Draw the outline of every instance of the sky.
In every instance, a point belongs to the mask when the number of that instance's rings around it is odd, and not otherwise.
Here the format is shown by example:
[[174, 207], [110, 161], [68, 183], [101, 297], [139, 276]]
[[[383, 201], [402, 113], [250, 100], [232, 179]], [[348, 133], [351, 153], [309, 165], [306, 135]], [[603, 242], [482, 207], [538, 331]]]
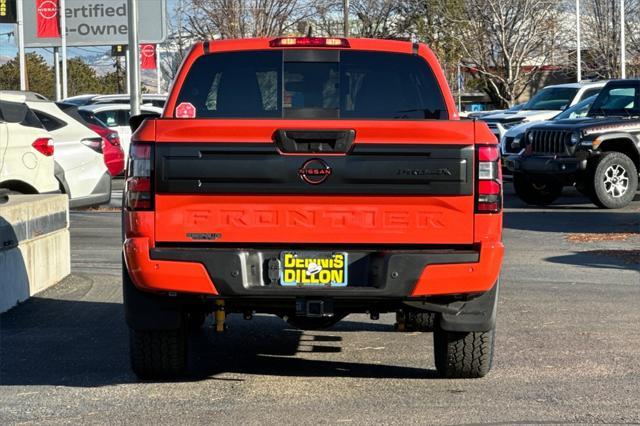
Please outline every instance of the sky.
[[[13, 24], [0, 24], [0, 56], [16, 57], [17, 51], [17, 41], [16, 37], [8, 37], [7, 33], [13, 33], [17, 35], [17, 25]], [[82, 46], [84, 47], [68, 48], [68, 57], [76, 57], [78, 56], [87, 57], [104, 54], [110, 47], [100, 46]], [[26, 49], [26, 52], [36, 52], [42, 55], [49, 63], [53, 63], [53, 49], [35, 48], [33, 49]], [[175, 6], [178, 0], [167, 0], [167, 15], [171, 16]], [[140, 1], [159, 1], [157, 0], [137, 0]], [[35, 1], [33, 0], [22, 0], [25, 1]]]

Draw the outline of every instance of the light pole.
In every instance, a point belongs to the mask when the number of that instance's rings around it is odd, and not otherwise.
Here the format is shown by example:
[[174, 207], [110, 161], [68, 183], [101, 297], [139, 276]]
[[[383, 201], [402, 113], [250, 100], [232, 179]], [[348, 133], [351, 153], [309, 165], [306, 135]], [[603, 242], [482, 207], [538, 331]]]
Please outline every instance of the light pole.
[[61, 101], [62, 99], [61, 85], [60, 66], [60, 50], [57, 46], [53, 48], [54, 56], [54, 71], [55, 75], [56, 93], [56, 101]]
[[344, 37], [349, 37], [350, 32], [349, 25], [349, 0], [343, 0], [343, 21]]
[[626, 78], [626, 51], [625, 28], [625, 0], [620, 0], [621, 7], [620, 11], [621, 27], [620, 40], [621, 38], [621, 78], [624, 79]]
[[61, 93], [62, 99], [66, 99], [68, 96], [68, 79], [67, 56], [67, 46], [66, 23], [66, 9], [65, 0], [61, 0], [59, 8], [60, 17], [61, 35], [61, 58], [62, 64], [61, 68], [62, 74], [62, 83]]
[[24, 39], [24, 31], [23, 8], [23, 0], [18, 0], [17, 5], [17, 22], [18, 42], [19, 58], [20, 80], [20, 90], [23, 91], [27, 90], [27, 78], [26, 61]]
[[576, 73], [577, 77], [577, 82], [580, 82], [582, 79], [581, 55], [581, 36], [580, 13], [580, 0], [576, 0], [576, 36], [577, 46], [576, 50], [577, 60], [577, 69]]
[[131, 116], [140, 115], [140, 65], [139, 52], [138, 29], [138, 0], [127, 0], [128, 14], [128, 60], [127, 69], [129, 70], [130, 106]]
[[162, 79], [161, 70], [160, 47], [160, 44], [156, 44], [156, 73], [157, 82], [156, 80], [157, 86], [157, 93], [160, 94], [161, 92]]

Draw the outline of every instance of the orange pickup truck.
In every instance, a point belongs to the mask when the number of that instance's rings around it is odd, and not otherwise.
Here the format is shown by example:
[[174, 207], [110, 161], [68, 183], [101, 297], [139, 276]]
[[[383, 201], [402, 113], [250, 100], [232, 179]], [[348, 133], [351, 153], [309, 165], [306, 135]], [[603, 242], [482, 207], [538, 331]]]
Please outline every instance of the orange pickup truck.
[[153, 378], [181, 375], [186, 369], [188, 330], [202, 325], [205, 316], [213, 312], [218, 330], [224, 330], [225, 314], [238, 313], [249, 319], [255, 313], [274, 314], [302, 329], [327, 328], [351, 313], [369, 313], [374, 320], [381, 313], [397, 313], [397, 330], [433, 331], [436, 370], [444, 377], [482, 377], [491, 369], [499, 277], [504, 250], [502, 242], [502, 181], [497, 141], [484, 123], [460, 119], [444, 75], [432, 51], [426, 45], [404, 41], [302, 37], [197, 42], [182, 64], [161, 117], [134, 117], [123, 210], [123, 282], [126, 319], [131, 331], [131, 363], [138, 377]]

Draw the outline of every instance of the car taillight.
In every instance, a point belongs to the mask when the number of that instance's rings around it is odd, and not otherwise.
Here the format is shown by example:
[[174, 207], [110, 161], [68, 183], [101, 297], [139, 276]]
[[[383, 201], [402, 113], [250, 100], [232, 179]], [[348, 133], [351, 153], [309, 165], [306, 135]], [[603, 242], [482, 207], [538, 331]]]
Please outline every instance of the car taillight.
[[126, 175], [125, 198], [125, 207], [131, 210], [152, 210], [152, 149], [150, 144], [139, 143], [135, 143], [130, 146], [129, 158]]
[[103, 153], [102, 142], [102, 138], [98, 137], [94, 138], [86, 138], [81, 140], [80, 142], [84, 145], [90, 148], [96, 152], [99, 153]]
[[350, 47], [348, 40], [343, 38], [306, 37], [281, 37], [271, 40], [269, 44], [272, 47], [341, 47], [346, 48]]
[[502, 175], [500, 165], [500, 153], [498, 147], [494, 145], [477, 146], [477, 176], [476, 199], [476, 213], [497, 213], [501, 211], [502, 207]]
[[32, 147], [45, 156], [52, 156], [54, 153], [54, 149], [53, 140], [50, 138], [38, 138], [32, 143]]
[[106, 136], [105, 140], [106, 139], [111, 145], [115, 146], [119, 146], [121, 145], [118, 132], [112, 131]]

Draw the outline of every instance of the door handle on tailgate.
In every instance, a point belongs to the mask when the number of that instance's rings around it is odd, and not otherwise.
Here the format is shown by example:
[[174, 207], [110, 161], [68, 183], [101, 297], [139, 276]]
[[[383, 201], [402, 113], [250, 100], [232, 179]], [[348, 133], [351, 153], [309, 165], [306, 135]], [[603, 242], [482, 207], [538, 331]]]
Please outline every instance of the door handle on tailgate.
[[273, 138], [276, 145], [282, 153], [347, 153], [350, 149], [355, 138], [355, 130], [351, 129], [343, 130], [293, 130], [279, 129], [274, 132]]

